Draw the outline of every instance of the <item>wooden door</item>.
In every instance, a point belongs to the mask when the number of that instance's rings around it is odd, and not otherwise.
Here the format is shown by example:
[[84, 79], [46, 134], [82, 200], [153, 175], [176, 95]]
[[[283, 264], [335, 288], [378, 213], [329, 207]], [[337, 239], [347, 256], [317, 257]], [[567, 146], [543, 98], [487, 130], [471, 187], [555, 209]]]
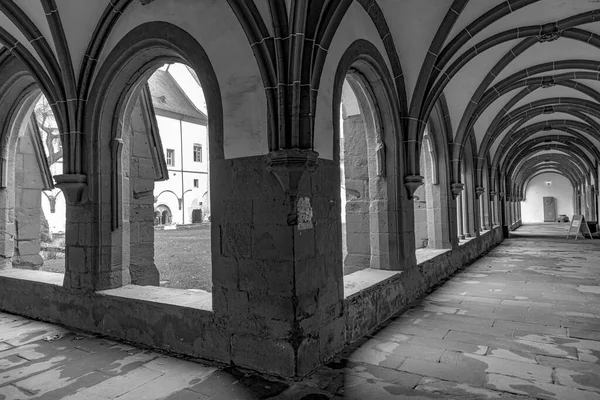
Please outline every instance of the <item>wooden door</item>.
[[557, 217], [556, 210], [556, 202], [554, 197], [544, 197], [543, 200], [544, 222], [556, 222]]

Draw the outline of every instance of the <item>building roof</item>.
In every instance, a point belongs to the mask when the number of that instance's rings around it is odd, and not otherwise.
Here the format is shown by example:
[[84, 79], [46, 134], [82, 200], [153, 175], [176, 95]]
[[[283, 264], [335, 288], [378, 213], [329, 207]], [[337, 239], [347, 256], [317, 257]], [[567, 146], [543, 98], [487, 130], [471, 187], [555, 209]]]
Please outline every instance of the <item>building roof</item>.
[[168, 71], [164, 71], [159, 69], [149, 78], [148, 83], [152, 96], [152, 101], [156, 114], [167, 117], [177, 119], [182, 119], [188, 122], [204, 125], [207, 125], [207, 116], [195, 106], [179, 85]]

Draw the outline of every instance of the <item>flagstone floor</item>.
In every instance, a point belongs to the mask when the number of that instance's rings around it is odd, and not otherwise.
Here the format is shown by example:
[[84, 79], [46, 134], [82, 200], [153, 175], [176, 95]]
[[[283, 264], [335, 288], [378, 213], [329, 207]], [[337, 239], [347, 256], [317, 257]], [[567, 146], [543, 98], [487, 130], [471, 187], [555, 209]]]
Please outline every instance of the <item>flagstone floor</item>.
[[0, 399], [81, 399], [86, 400], [123, 399], [166, 399], [173, 400], [206, 399], [240, 400], [255, 399], [304, 400], [349, 399], [542, 399], [591, 400], [600, 398], [600, 240], [564, 239], [569, 224], [541, 224], [525, 226], [513, 233], [512, 237], [469, 266], [368, 337], [347, 349], [337, 358], [302, 382], [292, 383], [268, 379], [245, 371], [202, 364], [123, 344], [111, 340], [0, 312]]

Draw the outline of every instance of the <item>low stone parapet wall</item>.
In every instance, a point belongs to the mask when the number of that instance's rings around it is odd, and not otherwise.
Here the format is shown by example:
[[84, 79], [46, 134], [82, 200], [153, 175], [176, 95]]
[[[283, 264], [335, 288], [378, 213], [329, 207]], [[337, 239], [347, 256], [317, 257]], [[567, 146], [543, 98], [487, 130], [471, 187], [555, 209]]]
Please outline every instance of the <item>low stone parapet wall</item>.
[[496, 227], [480, 236], [467, 241], [454, 249], [449, 249], [405, 271], [364, 270], [345, 276], [345, 299], [346, 333], [347, 343], [351, 343], [363, 337], [379, 325], [399, 312], [411, 303], [464, 267], [481, 256], [503, 240], [502, 227]]

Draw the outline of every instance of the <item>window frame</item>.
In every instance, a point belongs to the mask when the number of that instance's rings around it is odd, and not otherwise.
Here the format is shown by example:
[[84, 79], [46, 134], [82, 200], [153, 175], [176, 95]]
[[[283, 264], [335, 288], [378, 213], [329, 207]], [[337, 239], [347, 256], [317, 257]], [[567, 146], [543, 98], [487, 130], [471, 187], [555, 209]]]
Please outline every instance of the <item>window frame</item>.
[[175, 150], [173, 149], [168, 149], [167, 147], [165, 156], [166, 160], [166, 164], [169, 166], [175, 166]]
[[202, 145], [203, 144], [195, 143], [193, 145], [193, 161], [196, 162], [202, 163], [203, 162]]

